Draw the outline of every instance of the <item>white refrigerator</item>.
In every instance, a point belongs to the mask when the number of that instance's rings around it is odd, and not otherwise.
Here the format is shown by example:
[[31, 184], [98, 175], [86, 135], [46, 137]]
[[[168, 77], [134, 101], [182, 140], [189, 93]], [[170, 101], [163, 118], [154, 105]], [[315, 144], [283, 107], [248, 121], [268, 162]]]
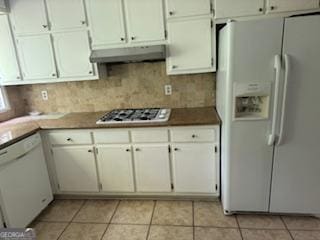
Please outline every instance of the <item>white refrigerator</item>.
[[320, 15], [267, 19], [255, 21], [229, 22], [219, 33], [219, 63], [217, 77], [217, 109], [222, 119], [221, 154], [222, 201], [225, 214], [231, 214], [235, 212], [262, 212], [285, 213], [320, 214], [320, 81]]

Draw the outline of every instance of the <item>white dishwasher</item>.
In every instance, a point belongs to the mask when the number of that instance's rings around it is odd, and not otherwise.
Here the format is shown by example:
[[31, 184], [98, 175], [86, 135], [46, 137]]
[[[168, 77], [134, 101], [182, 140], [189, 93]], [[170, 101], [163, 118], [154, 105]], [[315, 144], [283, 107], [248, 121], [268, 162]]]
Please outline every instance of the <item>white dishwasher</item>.
[[25, 227], [53, 200], [52, 190], [50, 184], [48, 173], [39, 133], [37, 133], [14, 144], [4, 149], [0, 150], [0, 205], [3, 221], [5, 226], [10, 228]]

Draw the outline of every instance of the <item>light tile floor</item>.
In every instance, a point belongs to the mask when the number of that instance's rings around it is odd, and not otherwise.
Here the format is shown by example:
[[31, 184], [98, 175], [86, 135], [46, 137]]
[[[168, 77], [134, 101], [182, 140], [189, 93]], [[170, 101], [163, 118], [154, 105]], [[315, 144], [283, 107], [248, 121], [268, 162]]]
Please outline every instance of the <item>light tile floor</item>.
[[183, 201], [155, 201], [149, 200], [145, 201], [133, 200], [55, 200], [31, 225], [36, 231], [38, 240], [162, 240], [320, 240], [320, 219], [309, 217], [283, 216], [257, 215], [224, 216], [219, 202]]

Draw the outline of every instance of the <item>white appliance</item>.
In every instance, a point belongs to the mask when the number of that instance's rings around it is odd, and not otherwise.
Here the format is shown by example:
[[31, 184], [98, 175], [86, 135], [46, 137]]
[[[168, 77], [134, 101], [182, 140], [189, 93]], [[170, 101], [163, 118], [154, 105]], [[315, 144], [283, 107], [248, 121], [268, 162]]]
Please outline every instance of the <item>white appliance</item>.
[[320, 113], [319, 99], [320, 87], [320, 46], [320, 15], [286, 18], [280, 18], [254, 21], [230, 22], [220, 31], [219, 66], [217, 78], [217, 108], [222, 120], [222, 200], [225, 213], [247, 211], [260, 212], [320, 214], [320, 129], [319, 125]]
[[8, 147], [0, 150], [0, 204], [4, 225], [11, 228], [25, 227], [50, 203], [53, 199], [47, 168], [41, 143], [41, 139], [38, 133]]

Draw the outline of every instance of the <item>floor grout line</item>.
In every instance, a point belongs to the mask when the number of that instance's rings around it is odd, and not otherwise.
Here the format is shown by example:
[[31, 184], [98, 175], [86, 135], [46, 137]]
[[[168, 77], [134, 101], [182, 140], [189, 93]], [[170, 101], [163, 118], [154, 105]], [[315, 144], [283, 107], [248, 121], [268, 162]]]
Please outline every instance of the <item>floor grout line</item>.
[[151, 218], [149, 226], [146, 237], [146, 240], [148, 240], [152, 224], [152, 222], [156, 206], [157, 202], [157, 200], [155, 200], [154, 203], [152, 214], [151, 213]]
[[88, 200], [84, 200], [82, 204], [79, 209], [78, 209], [74, 215], [68, 223], [64, 229], [58, 237], [57, 240], [61, 239], [61, 238], [63, 234], [68, 228], [71, 224], [73, 220], [76, 216], [81, 210], [85, 204]]
[[239, 219], [238, 221], [238, 217], [239, 216], [235, 215], [236, 222], [238, 227], [241, 239], [244, 240], [243, 234], [242, 233], [242, 229], [240, 228]]
[[192, 201], [192, 219], [193, 233], [193, 240], [195, 240], [195, 221], [194, 206], [194, 201]]
[[121, 200], [119, 200], [110, 219], [108, 223], [106, 224], [108, 224], [100, 239], [101, 240], [103, 239], [105, 235], [111, 224], [111, 222], [120, 204]]
[[284, 225], [290, 236], [292, 240], [294, 240], [294, 238], [289, 229], [287, 225], [282, 216], [280, 216], [280, 218]]

